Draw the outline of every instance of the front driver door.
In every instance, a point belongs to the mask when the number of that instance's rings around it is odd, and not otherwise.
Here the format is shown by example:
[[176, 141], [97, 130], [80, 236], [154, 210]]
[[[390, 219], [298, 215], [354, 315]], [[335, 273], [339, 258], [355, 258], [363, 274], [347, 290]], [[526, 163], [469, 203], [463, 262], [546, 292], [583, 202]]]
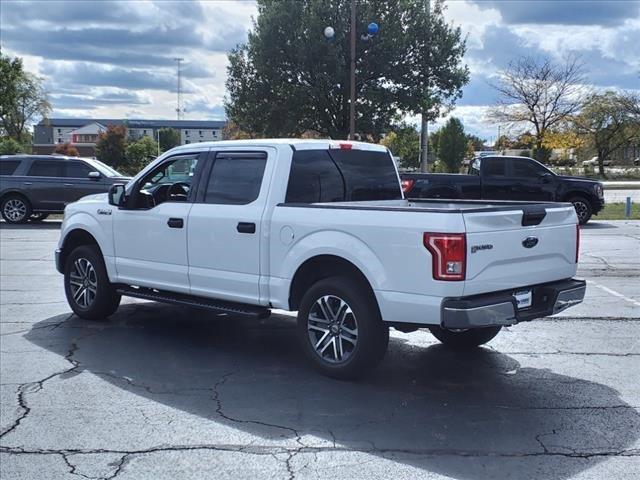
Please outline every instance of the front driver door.
[[512, 169], [511, 176], [513, 179], [513, 194], [511, 199], [515, 200], [532, 201], [553, 201], [555, 196], [555, 188], [554, 175], [545, 168], [544, 166], [533, 160], [525, 158], [513, 158], [510, 163]]
[[189, 212], [192, 206], [195, 184], [201, 166], [200, 153], [193, 153], [170, 157], [155, 168], [135, 185], [124, 208], [114, 210], [114, 239], [118, 282], [132, 285], [143, 286], [182, 293], [190, 293], [188, 274], [187, 249], [187, 232]]

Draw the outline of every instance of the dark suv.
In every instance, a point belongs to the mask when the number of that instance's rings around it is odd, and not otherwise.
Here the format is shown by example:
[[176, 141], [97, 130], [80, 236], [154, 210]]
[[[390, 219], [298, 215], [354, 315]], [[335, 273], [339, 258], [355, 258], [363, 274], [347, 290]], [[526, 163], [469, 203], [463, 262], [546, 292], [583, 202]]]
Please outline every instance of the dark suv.
[[91, 159], [61, 156], [35, 155], [2, 155], [0, 159], [0, 211], [6, 222], [13, 223], [22, 223], [28, 220], [42, 220], [52, 213], [62, 212], [66, 204], [73, 202], [87, 195], [107, 192], [112, 184], [127, 182], [129, 179], [110, 167], [99, 161]]

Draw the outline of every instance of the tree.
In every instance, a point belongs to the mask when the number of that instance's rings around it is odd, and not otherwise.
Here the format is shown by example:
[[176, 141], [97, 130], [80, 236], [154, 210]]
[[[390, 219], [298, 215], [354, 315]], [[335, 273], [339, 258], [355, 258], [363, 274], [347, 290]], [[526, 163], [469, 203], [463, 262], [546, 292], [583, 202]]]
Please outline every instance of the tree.
[[415, 126], [406, 123], [402, 123], [393, 127], [391, 131], [387, 133], [380, 143], [384, 145], [395, 155], [401, 158], [401, 166], [404, 168], [419, 168], [420, 164], [419, 156], [420, 150], [420, 136]]
[[167, 151], [181, 144], [181, 138], [179, 130], [172, 128], [161, 128], [158, 133], [160, 148], [162, 152]]
[[627, 146], [630, 142], [640, 140], [640, 122], [634, 118], [633, 110], [629, 108], [630, 94], [618, 93], [611, 91], [593, 94], [588, 97], [579, 115], [574, 118], [574, 124], [577, 131], [597, 152], [599, 172], [605, 178], [604, 163], [612, 153], [621, 148]]
[[136, 142], [129, 144], [126, 148], [126, 165], [123, 170], [127, 173], [136, 173], [146, 166], [150, 161], [156, 158], [158, 150], [158, 144], [150, 137], [144, 136]]
[[551, 128], [569, 118], [580, 109], [584, 95], [583, 85], [584, 81], [583, 66], [577, 57], [569, 57], [561, 64], [552, 63], [549, 59], [524, 56], [509, 64], [508, 68], [502, 72], [499, 82], [493, 85], [500, 95], [499, 105], [490, 112], [490, 116], [498, 123], [508, 123], [514, 125], [533, 124], [535, 141], [534, 146], [538, 160], [544, 160], [544, 137]]
[[120, 126], [108, 125], [107, 130], [101, 133], [95, 147], [96, 153], [96, 157], [101, 161], [111, 166], [116, 169], [126, 163], [127, 131], [125, 126]]
[[471, 134], [467, 134], [466, 136], [469, 143], [471, 144], [474, 151], [480, 151], [484, 148], [485, 140], [475, 135]]
[[[350, 51], [349, 36], [350, 0], [288, 0], [282, 1], [258, 0], [258, 15], [246, 43], [229, 52], [226, 109], [227, 116], [241, 130], [254, 137], [298, 136], [306, 130], [333, 138], [346, 138], [349, 128]], [[419, 113], [426, 107], [430, 115], [437, 116], [444, 104], [451, 103], [461, 95], [461, 88], [468, 80], [468, 69], [460, 64], [465, 50], [465, 43], [460, 30], [444, 20], [442, 2], [438, 0], [429, 23], [423, 0], [371, 0], [358, 2], [356, 69], [356, 130], [363, 136], [378, 141], [396, 120], [400, 113]], [[381, 23], [380, 31], [372, 39], [362, 40], [368, 19]], [[329, 24], [336, 31], [332, 42], [324, 38], [323, 31]], [[430, 94], [425, 98], [427, 83]]]
[[42, 86], [41, 79], [23, 70], [22, 60], [18, 58], [11, 59], [0, 54], [0, 112], [0, 121], [6, 134], [19, 142], [23, 141], [27, 132], [27, 124], [32, 123], [36, 117], [46, 117], [51, 110], [51, 106], [47, 99], [47, 95]]
[[458, 172], [464, 159], [467, 148], [467, 139], [464, 132], [464, 128], [460, 120], [452, 116], [447, 122], [440, 132], [438, 155], [439, 160], [443, 163], [447, 172]]
[[23, 153], [24, 151], [23, 146], [19, 142], [14, 139], [10, 137], [6, 137], [1, 139], [0, 140], [0, 155], [13, 155], [19, 153]]
[[68, 142], [64, 142], [66, 143], [58, 144], [54, 149], [54, 153], [57, 154], [69, 156], [75, 156], [75, 157], [79, 156], [79, 153], [75, 146], [72, 145]]
[[237, 124], [233, 121], [229, 120], [225, 126], [222, 131], [222, 138], [226, 140], [230, 140], [247, 139], [253, 138], [250, 133], [246, 132], [239, 128]]

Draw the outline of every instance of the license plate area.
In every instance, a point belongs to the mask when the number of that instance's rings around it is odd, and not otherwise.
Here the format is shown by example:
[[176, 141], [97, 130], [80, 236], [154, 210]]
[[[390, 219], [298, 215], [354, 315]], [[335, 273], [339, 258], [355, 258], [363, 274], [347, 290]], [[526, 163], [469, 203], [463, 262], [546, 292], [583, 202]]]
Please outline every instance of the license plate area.
[[514, 292], [513, 295], [516, 301], [518, 310], [529, 308], [532, 306], [532, 290], [530, 289], [528, 290], [522, 290]]

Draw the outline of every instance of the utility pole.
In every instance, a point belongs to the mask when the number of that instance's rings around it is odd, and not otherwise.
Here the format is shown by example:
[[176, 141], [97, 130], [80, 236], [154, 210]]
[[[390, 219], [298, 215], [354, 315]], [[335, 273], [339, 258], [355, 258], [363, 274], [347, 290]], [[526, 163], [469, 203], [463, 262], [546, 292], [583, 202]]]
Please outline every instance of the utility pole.
[[182, 98], [182, 93], [181, 70], [181, 63], [184, 59], [180, 57], [173, 58], [177, 63], [177, 106], [176, 110], [177, 116], [177, 120], [181, 120], [183, 115]]
[[[420, 170], [423, 174], [428, 172], [428, 108], [422, 110], [421, 119], [420, 152]], [[428, 44], [430, 49], [430, 0], [425, 0], [425, 6], [427, 17], [427, 28]], [[428, 72], [427, 79], [427, 83], [424, 95], [426, 102], [428, 99], [429, 90], [428, 86], [429, 82], [430, 65], [427, 65]]]
[[351, 0], [351, 11], [350, 44], [350, 99], [349, 122], [349, 139], [354, 141], [355, 135], [355, 112], [356, 90], [356, 0]]

